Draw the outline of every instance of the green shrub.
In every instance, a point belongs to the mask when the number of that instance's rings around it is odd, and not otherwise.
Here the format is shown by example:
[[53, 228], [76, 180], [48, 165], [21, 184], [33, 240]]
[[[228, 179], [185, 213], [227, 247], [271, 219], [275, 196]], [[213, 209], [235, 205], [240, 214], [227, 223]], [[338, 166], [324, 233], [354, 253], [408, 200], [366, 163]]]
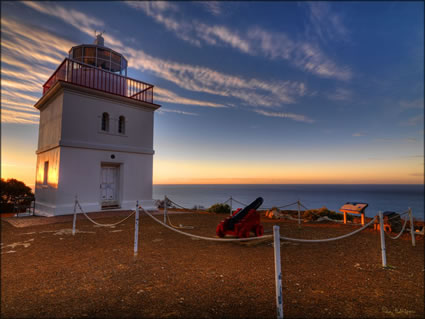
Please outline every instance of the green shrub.
[[[328, 216], [326, 217], [337, 220], [341, 220], [343, 219], [343, 215], [342, 213], [338, 213], [334, 211], [331, 211], [324, 206], [318, 210], [316, 209], [307, 210], [303, 212], [303, 218], [307, 220], [311, 220], [315, 221], [320, 217]], [[354, 217], [353, 215], [347, 214], [347, 220], [352, 221]]]
[[208, 212], [217, 213], [230, 214], [230, 209], [231, 209], [229, 205], [220, 203], [219, 203], [212, 205], [208, 210]]

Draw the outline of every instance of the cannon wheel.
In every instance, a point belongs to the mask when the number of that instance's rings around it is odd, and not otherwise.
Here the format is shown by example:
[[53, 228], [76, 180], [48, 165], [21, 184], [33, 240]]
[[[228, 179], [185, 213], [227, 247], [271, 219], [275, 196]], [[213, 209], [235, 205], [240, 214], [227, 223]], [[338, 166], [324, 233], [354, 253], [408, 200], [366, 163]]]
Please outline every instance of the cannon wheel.
[[262, 225], [257, 225], [255, 229], [255, 234], [257, 237], [261, 237], [264, 233], [264, 229]]
[[217, 236], [218, 236], [222, 238], [226, 235], [225, 234], [223, 227], [223, 224], [221, 223], [217, 226], [216, 231]]
[[249, 237], [250, 233], [251, 232], [247, 229], [245, 229], [243, 228], [239, 230], [237, 234], [237, 237], [241, 238], [245, 238]]

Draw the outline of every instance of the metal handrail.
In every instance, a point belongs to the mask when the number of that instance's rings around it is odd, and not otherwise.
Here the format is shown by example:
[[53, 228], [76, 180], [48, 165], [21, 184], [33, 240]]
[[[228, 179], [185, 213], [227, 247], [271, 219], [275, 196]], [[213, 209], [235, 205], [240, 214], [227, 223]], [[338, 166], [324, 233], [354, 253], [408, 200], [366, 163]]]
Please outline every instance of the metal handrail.
[[[84, 63], [71, 59], [65, 58], [55, 71], [43, 85], [43, 95], [47, 93], [52, 86], [59, 81], [63, 81], [90, 88], [133, 99], [134, 100], [139, 100], [153, 104], [153, 90], [154, 86], [148, 83], [124, 76]], [[88, 70], [87, 74], [80, 70]]]

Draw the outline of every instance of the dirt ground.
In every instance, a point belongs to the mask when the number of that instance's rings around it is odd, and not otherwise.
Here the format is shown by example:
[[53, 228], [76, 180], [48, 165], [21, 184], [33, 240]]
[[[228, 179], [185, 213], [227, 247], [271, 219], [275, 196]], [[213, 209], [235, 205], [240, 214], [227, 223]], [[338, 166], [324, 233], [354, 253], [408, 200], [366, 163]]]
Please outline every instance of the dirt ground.
[[[69, 216], [48, 224], [26, 223], [24, 227], [14, 227], [3, 219], [1, 223], [1, 318], [121, 317], [168, 318], [276, 318], [275, 297], [274, 256], [272, 242], [226, 243], [195, 240], [169, 230], [142, 214], [140, 224], [138, 257], [133, 257], [134, 217], [113, 228], [96, 227], [82, 216], [78, 218], [76, 236], [71, 236], [72, 220]], [[379, 232], [368, 229], [347, 239], [324, 243], [303, 243], [281, 242], [283, 297], [283, 309], [285, 318], [424, 318], [424, 236], [417, 236], [417, 247], [412, 247], [409, 233], [396, 240], [386, 237], [388, 269], [382, 268]], [[352, 231], [360, 226], [325, 223], [307, 223], [299, 227], [296, 222], [287, 220], [261, 220], [269, 235], [274, 224], [279, 224], [282, 236], [314, 239], [338, 236]], [[170, 215], [173, 224], [193, 225], [194, 229], [185, 231], [205, 236], [215, 236], [215, 227], [226, 216], [203, 213]], [[127, 212], [111, 216], [91, 214], [99, 223], [111, 223], [121, 220]]]

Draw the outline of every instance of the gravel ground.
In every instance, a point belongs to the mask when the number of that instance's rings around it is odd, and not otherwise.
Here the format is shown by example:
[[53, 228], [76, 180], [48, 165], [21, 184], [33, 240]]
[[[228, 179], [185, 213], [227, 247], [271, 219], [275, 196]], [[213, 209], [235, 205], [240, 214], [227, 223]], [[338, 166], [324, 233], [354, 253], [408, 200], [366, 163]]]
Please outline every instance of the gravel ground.
[[[138, 257], [133, 257], [134, 221], [133, 217], [116, 227], [100, 228], [80, 216], [77, 222], [77, 235], [71, 236], [72, 220], [58, 218], [56, 223], [32, 225], [28, 222], [25, 227], [15, 227], [1, 220], [1, 318], [124, 317], [165, 318], [276, 318], [273, 245], [270, 241], [239, 243], [220, 243], [192, 239], [170, 231], [143, 214], [140, 224]], [[412, 248], [409, 233], [396, 240], [387, 239], [387, 258], [390, 269], [382, 269], [379, 233], [370, 228], [349, 238], [328, 243], [300, 244], [289, 242], [281, 242], [284, 316], [288, 318], [366, 318], [424, 318], [424, 236], [417, 236], [417, 246]], [[262, 219], [265, 229], [269, 234], [274, 224], [280, 224], [282, 235], [301, 238], [324, 238], [338, 236], [352, 231], [359, 226], [326, 223], [304, 224], [300, 227], [293, 221], [285, 220], [279, 221]], [[173, 224], [193, 225], [194, 229], [185, 231], [206, 236], [214, 236], [217, 223], [226, 216], [203, 213], [170, 215]], [[119, 216], [91, 214], [99, 223], [110, 223], [118, 221], [126, 215], [120, 212]]]

